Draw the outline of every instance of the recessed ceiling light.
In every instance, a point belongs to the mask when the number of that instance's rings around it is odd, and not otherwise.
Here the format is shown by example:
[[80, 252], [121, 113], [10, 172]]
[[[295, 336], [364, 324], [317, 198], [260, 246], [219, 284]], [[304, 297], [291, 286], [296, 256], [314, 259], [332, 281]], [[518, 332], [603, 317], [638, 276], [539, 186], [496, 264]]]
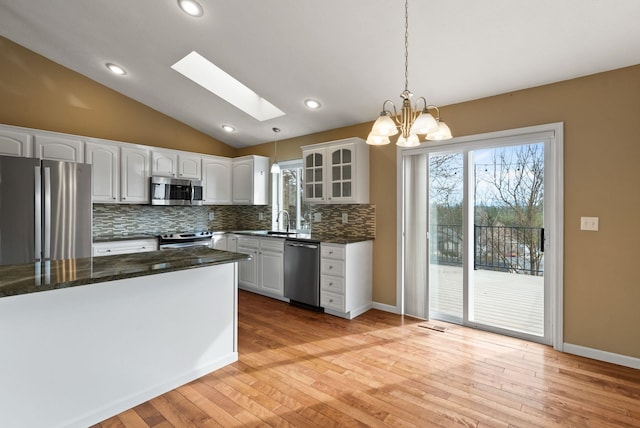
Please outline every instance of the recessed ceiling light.
[[224, 124], [226, 125], [222, 125], [221, 128], [225, 131], [230, 133], [235, 131], [235, 128], [233, 126]]
[[111, 63], [106, 63], [105, 66], [113, 73], [119, 75], [127, 75], [126, 70], [125, 70], [121, 67], [115, 64]]
[[304, 103], [308, 108], [313, 109], [317, 109], [321, 107], [321, 105], [319, 101], [312, 99], [306, 99]]
[[186, 13], [192, 16], [197, 17], [202, 16], [204, 12], [202, 6], [194, 0], [178, 0], [179, 7]]
[[191, 80], [259, 121], [264, 121], [285, 115], [286, 114], [262, 97], [195, 51], [193, 51], [170, 67]]

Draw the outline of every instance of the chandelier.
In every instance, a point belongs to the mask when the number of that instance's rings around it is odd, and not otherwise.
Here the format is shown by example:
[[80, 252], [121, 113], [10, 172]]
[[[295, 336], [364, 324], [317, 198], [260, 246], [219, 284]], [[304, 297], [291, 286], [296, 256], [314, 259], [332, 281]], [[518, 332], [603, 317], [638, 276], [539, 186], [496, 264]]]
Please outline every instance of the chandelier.
[[[394, 104], [391, 100], [384, 101], [380, 115], [374, 124], [365, 143], [372, 145], [383, 145], [391, 143], [389, 137], [400, 133], [396, 143], [398, 146], [407, 147], [419, 146], [420, 142], [418, 135], [426, 135], [426, 140], [445, 140], [453, 137], [448, 126], [441, 120], [438, 107], [434, 105], [428, 105], [424, 97], [418, 98], [413, 108], [411, 104], [412, 93], [408, 90], [408, 0], [405, 0], [405, 87], [400, 96], [402, 100], [402, 107], [399, 115]], [[387, 107], [387, 103], [393, 107], [393, 116]], [[431, 114], [429, 110], [435, 110], [436, 118]], [[421, 102], [422, 109], [417, 108]]]

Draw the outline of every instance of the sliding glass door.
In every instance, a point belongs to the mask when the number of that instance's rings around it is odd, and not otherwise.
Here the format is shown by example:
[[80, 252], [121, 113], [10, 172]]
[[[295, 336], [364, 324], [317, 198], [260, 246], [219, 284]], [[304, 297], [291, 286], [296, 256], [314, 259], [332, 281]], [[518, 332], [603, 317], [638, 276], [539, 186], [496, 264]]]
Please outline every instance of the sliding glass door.
[[551, 143], [549, 135], [543, 134], [516, 138], [475, 142], [449, 147], [445, 146], [417, 150], [403, 158], [404, 190], [403, 270], [404, 276], [404, 313], [424, 318], [452, 322], [545, 343], [551, 342], [550, 282], [545, 277], [545, 217], [546, 161], [550, 158], [544, 154]]
[[428, 193], [429, 197], [428, 212], [428, 229], [429, 255], [428, 259], [429, 311], [431, 318], [440, 319], [457, 323], [461, 323], [463, 319], [463, 289], [464, 245], [465, 231], [463, 225], [464, 213], [463, 198], [464, 176], [463, 169], [464, 153], [433, 153], [428, 155]]
[[473, 152], [473, 170], [472, 185], [474, 190], [471, 203], [474, 222], [474, 252], [470, 268], [469, 289], [470, 302], [468, 318], [470, 322], [543, 338], [545, 321], [544, 252], [542, 247], [544, 232], [544, 143], [535, 143], [477, 150]]

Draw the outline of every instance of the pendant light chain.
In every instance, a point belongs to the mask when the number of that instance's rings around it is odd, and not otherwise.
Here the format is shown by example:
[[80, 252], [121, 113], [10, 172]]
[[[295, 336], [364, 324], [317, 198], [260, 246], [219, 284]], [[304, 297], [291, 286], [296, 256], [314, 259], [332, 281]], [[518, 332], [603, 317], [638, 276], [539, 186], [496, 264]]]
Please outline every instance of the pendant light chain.
[[408, 0], [405, 0], [405, 91], [409, 92], [408, 91], [408, 50], [409, 46], [408, 37]]

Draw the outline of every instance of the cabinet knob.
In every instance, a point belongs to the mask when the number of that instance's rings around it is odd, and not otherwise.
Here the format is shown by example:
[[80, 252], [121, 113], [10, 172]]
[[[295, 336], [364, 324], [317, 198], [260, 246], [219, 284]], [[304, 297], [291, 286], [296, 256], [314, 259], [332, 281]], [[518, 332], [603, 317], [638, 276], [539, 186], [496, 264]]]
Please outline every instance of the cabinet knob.
[[333, 303], [333, 299], [330, 298], [329, 301], [331, 303]]
[[116, 197], [112, 197], [113, 200], [116, 200]]
[[108, 249], [105, 251], [110, 252], [111, 252], [111, 249]]
[[333, 282], [331, 282], [330, 281], [329, 286], [333, 286]]
[[332, 255], [333, 253], [333, 251], [329, 251], [329, 254]]
[[122, 197], [122, 200], [126, 200], [126, 197]]
[[334, 268], [333, 267], [331, 264], [329, 267], [330, 270]]

